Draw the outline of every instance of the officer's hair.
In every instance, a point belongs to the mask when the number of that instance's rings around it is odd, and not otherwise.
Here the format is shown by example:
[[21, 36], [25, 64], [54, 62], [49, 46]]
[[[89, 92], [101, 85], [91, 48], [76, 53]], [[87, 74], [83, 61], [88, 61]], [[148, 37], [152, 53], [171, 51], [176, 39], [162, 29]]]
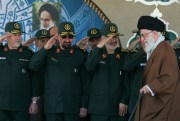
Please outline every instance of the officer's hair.
[[53, 21], [58, 21], [59, 19], [59, 14], [58, 10], [51, 4], [47, 3], [43, 5], [42, 5], [39, 10], [39, 18], [40, 16], [43, 11], [48, 11], [46, 12], [50, 13], [51, 16]]

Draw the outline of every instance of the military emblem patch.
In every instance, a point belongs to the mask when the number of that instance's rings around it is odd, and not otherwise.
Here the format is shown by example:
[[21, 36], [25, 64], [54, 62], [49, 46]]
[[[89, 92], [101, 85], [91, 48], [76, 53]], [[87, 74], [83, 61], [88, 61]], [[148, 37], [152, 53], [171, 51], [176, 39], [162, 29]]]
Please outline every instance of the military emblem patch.
[[47, 31], [43, 30], [42, 33], [42, 35], [47, 35]]
[[17, 30], [18, 29], [20, 28], [20, 24], [19, 23], [15, 23], [14, 26]]
[[96, 29], [92, 29], [91, 31], [91, 35], [96, 35], [97, 34], [97, 30]]
[[71, 25], [69, 24], [65, 24], [64, 27], [65, 30], [70, 30], [71, 29]]
[[114, 26], [110, 26], [109, 30], [114, 33], [116, 31], [116, 27]]

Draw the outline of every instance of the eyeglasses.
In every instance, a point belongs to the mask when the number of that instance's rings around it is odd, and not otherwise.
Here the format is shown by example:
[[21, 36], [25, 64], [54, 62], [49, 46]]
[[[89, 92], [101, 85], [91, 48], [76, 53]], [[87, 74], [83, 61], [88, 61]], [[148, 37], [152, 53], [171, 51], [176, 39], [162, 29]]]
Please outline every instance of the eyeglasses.
[[64, 39], [68, 38], [71, 39], [75, 37], [72, 35], [61, 35], [61, 38]]
[[149, 32], [144, 34], [140, 34], [140, 38], [145, 38], [148, 34], [152, 32], [152, 31]]

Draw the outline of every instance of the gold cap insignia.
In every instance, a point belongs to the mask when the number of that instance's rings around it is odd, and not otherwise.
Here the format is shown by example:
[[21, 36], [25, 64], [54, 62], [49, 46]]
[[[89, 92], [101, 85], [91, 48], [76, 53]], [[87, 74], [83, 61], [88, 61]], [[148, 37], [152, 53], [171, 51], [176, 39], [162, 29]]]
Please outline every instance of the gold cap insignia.
[[42, 33], [42, 35], [47, 35], [47, 31], [43, 30]]
[[92, 29], [94, 30], [91, 30], [91, 35], [93, 35], [97, 34], [97, 30], [96, 29]]
[[19, 23], [15, 23], [14, 26], [17, 30], [18, 29], [20, 28], [20, 24]]
[[114, 26], [110, 26], [109, 30], [112, 32], [115, 32], [116, 31], [116, 27]]
[[65, 30], [70, 30], [71, 29], [71, 25], [69, 24], [65, 24], [64, 26]]

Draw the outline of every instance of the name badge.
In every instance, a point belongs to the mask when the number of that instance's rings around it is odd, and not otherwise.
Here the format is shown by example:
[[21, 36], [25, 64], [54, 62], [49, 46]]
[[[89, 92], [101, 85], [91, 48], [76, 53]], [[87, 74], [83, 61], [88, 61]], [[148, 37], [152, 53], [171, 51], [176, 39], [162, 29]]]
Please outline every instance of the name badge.
[[106, 64], [106, 61], [101, 61], [98, 63], [105, 64]]
[[19, 61], [22, 61], [27, 62], [31, 60], [26, 59], [19, 59]]
[[1, 60], [5, 60], [7, 58], [5, 57], [0, 57]]
[[58, 60], [52, 57], [51, 60], [57, 62], [58, 62]]

